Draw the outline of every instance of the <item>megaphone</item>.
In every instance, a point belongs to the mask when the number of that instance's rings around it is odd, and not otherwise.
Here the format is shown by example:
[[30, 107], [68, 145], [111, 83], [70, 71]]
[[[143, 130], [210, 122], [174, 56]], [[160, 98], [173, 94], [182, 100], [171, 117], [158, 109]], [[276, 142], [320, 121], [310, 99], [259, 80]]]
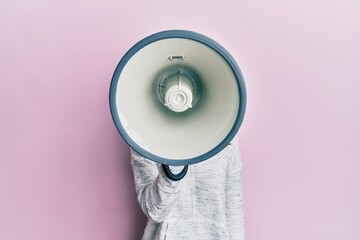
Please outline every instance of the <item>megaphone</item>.
[[226, 49], [209, 37], [195, 32], [183, 30], [169, 30], [156, 33], [142, 39], [129, 49], [117, 65], [111, 80], [109, 98], [111, 114], [117, 129], [124, 140], [131, 148], [141, 155], [164, 166], [164, 170], [170, 174], [169, 178], [174, 178], [167, 166], [186, 166], [181, 175], [186, 174], [187, 165], [199, 163], [215, 155], [227, 146], [237, 133], [243, 120], [246, 107], [246, 89], [242, 74], [236, 62]]

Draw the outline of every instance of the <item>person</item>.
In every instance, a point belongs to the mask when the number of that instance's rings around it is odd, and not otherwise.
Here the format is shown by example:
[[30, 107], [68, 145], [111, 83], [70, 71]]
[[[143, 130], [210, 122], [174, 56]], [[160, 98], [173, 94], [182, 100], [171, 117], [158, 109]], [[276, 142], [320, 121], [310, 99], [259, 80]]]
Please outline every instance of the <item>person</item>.
[[[148, 221], [144, 231], [142, 240], [179, 240], [183, 239], [196, 240], [208, 240], [229, 239], [244, 240], [244, 225], [242, 179], [242, 163], [238, 145], [238, 141], [235, 137], [227, 147], [226, 147], [216, 155], [202, 162], [196, 164], [190, 165], [187, 173], [184, 178], [179, 181], [173, 181], [167, 178], [162, 169], [161, 165], [143, 157], [131, 149], [131, 162], [133, 170], [135, 183], [135, 188], [139, 204], [144, 214], [148, 217]], [[183, 167], [171, 167], [172, 172], [181, 171]]]

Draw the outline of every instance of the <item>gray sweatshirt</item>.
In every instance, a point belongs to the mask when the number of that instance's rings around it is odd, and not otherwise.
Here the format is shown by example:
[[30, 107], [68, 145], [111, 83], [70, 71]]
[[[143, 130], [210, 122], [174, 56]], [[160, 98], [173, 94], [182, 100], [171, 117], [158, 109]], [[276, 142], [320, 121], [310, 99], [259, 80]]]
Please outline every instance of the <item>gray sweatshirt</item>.
[[[198, 164], [190, 165], [186, 176], [181, 180], [176, 182], [168, 179], [164, 174], [160, 165], [143, 157], [131, 149], [131, 160], [134, 173], [135, 186], [140, 207], [148, 218], [148, 222], [144, 231], [143, 240], [179, 240], [183, 239], [190, 240], [216, 240], [220, 239], [239, 240], [244, 240], [244, 228], [242, 182], [242, 163], [236, 139], [219, 153], [213, 157]], [[172, 167], [173, 171], [179, 170], [179, 167]]]

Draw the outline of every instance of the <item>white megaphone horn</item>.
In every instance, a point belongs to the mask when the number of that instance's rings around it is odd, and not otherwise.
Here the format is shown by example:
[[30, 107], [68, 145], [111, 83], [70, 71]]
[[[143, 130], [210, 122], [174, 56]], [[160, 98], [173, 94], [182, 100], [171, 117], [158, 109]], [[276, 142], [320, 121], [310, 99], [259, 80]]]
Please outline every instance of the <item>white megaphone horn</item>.
[[[131, 148], [146, 158], [162, 164], [165, 173], [171, 180], [180, 180], [186, 173], [188, 165], [198, 163], [212, 157], [226, 147], [235, 136], [243, 120], [246, 106], [246, 90], [244, 80], [238, 65], [231, 55], [220, 45], [210, 38], [195, 32], [180, 30], [170, 30], [153, 34], [136, 43], [122, 58], [116, 68], [111, 81], [109, 100], [112, 117], [117, 129], [122, 137]], [[173, 174], [168, 166], [185, 166], [181, 174]]]

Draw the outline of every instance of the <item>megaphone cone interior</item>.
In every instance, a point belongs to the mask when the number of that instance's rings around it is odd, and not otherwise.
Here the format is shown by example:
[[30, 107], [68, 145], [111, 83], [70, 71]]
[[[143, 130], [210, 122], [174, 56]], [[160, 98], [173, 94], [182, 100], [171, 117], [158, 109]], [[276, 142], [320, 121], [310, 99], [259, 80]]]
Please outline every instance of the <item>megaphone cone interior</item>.
[[110, 104], [112, 116], [116, 126], [124, 140], [136, 151], [147, 158], [160, 163], [172, 165], [184, 165], [197, 163], [207, 159], [222, 150], [233, 138], [241, 125], [244, 115], [246, 103], [246, 94], [244, 81], [241, 73], [235, 61], [225, 49], [209, 38], [194, 32], [179, 30], [172, 30], [154, 34], [139, 42], [127, 52], [118, 65], [113, 76], [110, 89]]
[[172, 111], [177, 113], [184, 112], [197, 105], [200, 101], [201, 96], [203, 96], [205, 92], [204, 89], [203, 84], [198, 74], [197, 74], [192, 70], [180, 65], [176, 65], [161, 71], [155, 79], [154, 84], [154, 89], [158, 98], [159, 102]]

